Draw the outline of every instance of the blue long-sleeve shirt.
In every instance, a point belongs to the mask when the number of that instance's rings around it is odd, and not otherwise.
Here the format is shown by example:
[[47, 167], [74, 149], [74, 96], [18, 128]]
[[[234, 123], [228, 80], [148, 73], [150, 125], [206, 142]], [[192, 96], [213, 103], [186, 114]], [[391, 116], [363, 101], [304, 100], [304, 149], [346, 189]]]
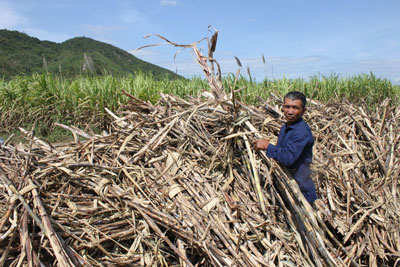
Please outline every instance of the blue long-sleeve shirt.
[[315, 187], [310, 175], [311, 174], [310, 165], [312, 161], [312, 149], [314, 142], [311, 130], [308, 124], [301, 118], [289, 126], [285, 123], [281, 128], [278, 138], [277, 145], [269, 144], [266, 151], [267, 156], [275, 159], [287, 167], [289, 171], [297, 182], [304, 196], [310, 203], [314, 202], [317, 198]]

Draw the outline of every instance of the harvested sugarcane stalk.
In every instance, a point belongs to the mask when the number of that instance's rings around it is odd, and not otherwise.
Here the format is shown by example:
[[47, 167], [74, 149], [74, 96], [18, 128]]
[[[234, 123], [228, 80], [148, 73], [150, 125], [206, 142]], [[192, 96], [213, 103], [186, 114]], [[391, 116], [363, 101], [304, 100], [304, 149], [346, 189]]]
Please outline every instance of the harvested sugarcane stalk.
[[[327, 106], [321, 103], [311, 107], [312, 113], [306, 117], [312, 127], [316, 140], [313, 165], [314, 177], [321, 199], [326, 201], [330, 219], [307, 206], [287, 173], [271, 160], [261, 159], [257, 154], [249, 169], [241, 154], [247, 151], [244, 136], [276, 133], [281, 122], [279, 118], [271, 118], [267, 125], [263, 125], [263, 117], [271, 116], [261, 109], [246, 105], [246, 109], [260, 115], [245, 119], [235, 132], [231, 131], [227, 112], [218, 112], [220, 101], [193, 99], [193, 106], [199, 106], [186, 113], [187, 102], [168, 96], [176, 105], [169, 117], [161, 105], [153, 108], [159, 110], [141, 122], [143, 128], [135, 128], [141, 115], [125, 116], [123, 125], [119, 115], [111, 132], [104, 136], [93, 136], [89, 139], [51, 147], [36, 140], [34, 148], [14, 148], [7, 145], [2, 151], [3, 170], [17, 187], [21, 182], [17, 170], [26, 165], [27, 155], [32, 155], [28, 167], [34, 170], [29, 178], [35, 181], [37, 194], [40, 198], [55, 232], [63, 238], [63, 246], [79, 252], [88, 265], [97, 266], [137, 263], [161, 265], [166, 262], [172, 265], [186, 264], [255, 266], [278, 265], [288, 261], [295, 265], [315, 265], [364, 266], [375, 261], [388, 266], [397, 260], [400, 239], [398, 233], [399, 217], [396, 211], [398, 207], [399, 152], [393, 148], [399, 145], [399, 138], [392, 134], [398, 127], [395, 108], [387, 105], [386, 119], [392, 126], [376, 124], [375, 134], [379, 133], [392, 142], [389, 150], [384, 146], [369, 147], [372, 132], [368, 135], [352, 130], [356, 114], [349, 117], [339, 104]], [[29, 262], [67, 261], [50, 257], [50, 242], [41, 242], [46, 258], [32, 245], [42, 238], [39, 232], [32, 232], [32, 220], [23, 219], [22, 213], [15, 222], [25, 224], [22, 236], [30, 235], [31, 239], [22, 244], [26, 251], [31, 251]], [[20, 201], [16, 195], [12, 198], [8, 185], [3, 180], [1, 189], [2, 195], [1, 236], [11, 228], [7, 204]], [[14, 228], [2, 241], [2, 253], [7, 253], [3, 262], [10, 263], [20, 255], [11, 239], [19, 228]], [[391, 176], [381, 172], [381, 164], [376, 158], [387, 154]], [[335, 109], [336, 121], [324, 123], [324, 109]], [[26, 203], [36, 202], [31, 190], [20, 190]], [[259, 173], [260, 185], [257, 191], [252, 175]], [[284, 199], [286, 193], [293, 208], [286, 208]], [[305, 224], [304, 231], [296, 227], [296, 219]], [[259, 192], [263, 194], [265, 207], [261, 207]], [[17, 205], [13, 212], [21, 212], [25, 210]], [[282, 189], [276, 188], [276, 181], [280, 181]], [[142, 155], [134, 162], [134, 154]], [[65, 253], [63, 257], [71, 257], [72, 253]], [[32, 213], [41, 214], [35, 207]], [[351, 240], [364, 240], [356, 244]], [[149, 217], [154, 225], [149, 227]], [[138, 209], [147, 214], [146, 218]]]

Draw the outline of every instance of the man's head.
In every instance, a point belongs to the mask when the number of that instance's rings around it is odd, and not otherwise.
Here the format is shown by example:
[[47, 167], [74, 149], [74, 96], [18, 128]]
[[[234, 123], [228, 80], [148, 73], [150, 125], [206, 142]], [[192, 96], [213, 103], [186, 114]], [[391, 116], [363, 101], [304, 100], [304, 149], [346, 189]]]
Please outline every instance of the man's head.
[[288, 124], [289, 125], [293, 124], [293, 123], [301, 118], [306, 110], [306, 98], [304, 94], [300, 92], [296, 91], [292, 91], [287, 94], [284, 98], [283, 111]]
[[305, 95], [301, 92], [297, 91], [291, 91], [285, 95], [284, 100], [285, 102], [285, 99], [296, 100], [300, 100], [302, 104], [302, 107], [305, 108], [306, 104], [306, 99]]

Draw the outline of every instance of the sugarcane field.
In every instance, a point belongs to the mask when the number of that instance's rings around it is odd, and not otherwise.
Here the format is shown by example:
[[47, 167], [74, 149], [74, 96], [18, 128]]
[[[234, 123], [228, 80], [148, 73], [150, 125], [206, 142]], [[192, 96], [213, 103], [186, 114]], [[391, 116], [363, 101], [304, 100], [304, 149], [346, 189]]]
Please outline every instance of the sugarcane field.
[[79, 127], [56, 122], [55, 126], [69, 132], [73, 138], [67, 142], [50, 142], [36, 136], [33, 129], [18, 127], [25, 142], [15, 142], [5, 139], [0, 148], [0, 266], [280, 266], [400, 266], [400, 106], [389, 98], [384, 99], [372, 111], [344, 99], [340, 101], [324, 101], [308, 98], [304, 120], [309, 124], [314, 138], [312, 176], [321, 205], [309, 205], [287, 168], [261, 151], [254, 150], [252, 144], [255, 139], [267, 138], [276, 143], [280, 128], [285, 121], [281, 110], [283, 95], [272, 93], [251, 105], [241, 100], [240, 89], [225, 89], [218, 74], [222, 72], [213, 56], [216, 40], [215, 34], [205, 55], [193, 44], [189, 46], [208, 84], [198, 95], [184, 98], [173, 94], [160, 93], [156, 103], [141, 99], [124, 90], [119, 92], [130, 100], [114, 110], [103, 107], [109, 122], [107, 131], [95, 133]]

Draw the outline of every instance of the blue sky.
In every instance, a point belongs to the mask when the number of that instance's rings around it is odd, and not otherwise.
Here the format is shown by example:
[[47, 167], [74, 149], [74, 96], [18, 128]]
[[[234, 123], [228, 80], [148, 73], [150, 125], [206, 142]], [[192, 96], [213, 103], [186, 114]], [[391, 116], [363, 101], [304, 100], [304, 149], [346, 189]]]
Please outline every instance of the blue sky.
[[[247, 77], [247, 66], [251, 74], [258, 82], [268, 78], [308, 78], [314, 75], [330, 75], [334, 73], [346, 77], [372, 72], [379, 77], [389, 79], [395, 84], [400, 84], [400, 1], [396, 0], [385, 1], [355, 0], [317, 1], [283, 0], [279, 1], [261, 0], [254, 1], [190, 0], [53, 0], [0, 0], [0, 29], [18, 30], [43, 40], [62, 42], [72, 37], [83, 36], [108, 43], [130, 52], [141, 59], [169, 69], [187, 77], [202, 75], [200, 67], [195, 63], [191, 50], [187, 49], [174, 56], [179, 49], [171, 46], [161, 46], [148, 48], [137, 51], [138, 47], [163, 42], [154, 36], [146, 39], [142, 37], [154, 33], [159, 34], [178, 44], [188, 44], [210, 36], [209, 25], [219, 31], [217, 47], [214, 57], [220, 63], [223, 74], [236, 72], [238, 68], [234, 56], [238, 57], [242, 64], [241, 74]], [[207, 43], [202, 42], [198, 46], [206, 55]], [[266, 62], [261, 61], [264, 54]]]

